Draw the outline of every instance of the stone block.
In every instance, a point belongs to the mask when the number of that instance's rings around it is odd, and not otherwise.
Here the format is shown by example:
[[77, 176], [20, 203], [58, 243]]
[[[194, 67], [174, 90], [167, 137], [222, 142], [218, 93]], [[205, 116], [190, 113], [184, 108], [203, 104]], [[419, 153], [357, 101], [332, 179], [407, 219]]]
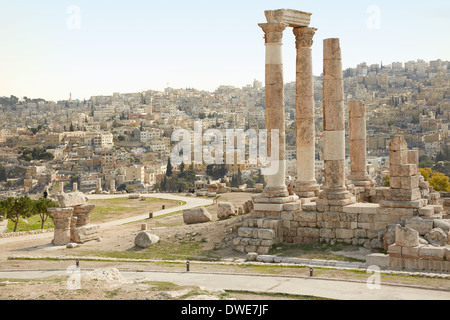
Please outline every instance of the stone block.
[[390, 263], [390, 257], [388, 254], [374, 253], [366, 256], [366, 265], [369, 266], [377, 266], [381, 268], [385, 268], [389, 267]]
[[405, 268], [405, 263], [404, 259], [400, 257], [396, 257], [390, 256], [390, 268], [401, 270]]
[[295, 212], [294, 215], [293, 220], [296, 221], [312, 222], [316, 222], [318, 213], [314, 211], [301, 211], [299, 212]]
[[444, 258], [444, 248], [440, 247], [428, 246], [421, 246], [419, 252], [419, 258], [423, 259], [432, 260], [438, 260], [442, 261]]
[[405, 223], [405, 227], [407, 227], [418, 231], [419, 235], [424, 235], [430, 232], [430, 231], [433, 227], [433, 220], [425, 219], [423, 219], [419, 217], [414, 217], [406, 219]]
[[157, 243], [159, 241], [159, 237], [153, 234], [151, 234], [146, 231], [142, 231], [135, 237], [134, 244], [137, 246], [142, 248], [146, 248], [152, 245]]
[[388, 248], [387, 253], [392, 257], [402, 257], [402, 247], [394, 243], [394, 244], [388, 246]]
[[404, 269], [409, 270], [417, 270], [419, 269], [418, 265], [418, 259], [412, 258], [403, 258], [404, 262]]
[[257, 211], [276, 211], [280, 212], [283, 211], [283, 204], [262, 203], [261, 203], [255, 203], [254, 206], [254, 210]]
[[351, 229], [335, 229], [336, 237], [336, 238], [341, 239], [349, 239], [353, 238], [353, 230]]
[[419, 208], [418, 210], [419, 216], [424, 216], [428, 217], [432, 216], [435, 212], [434, 211], [434, 207], [430, 206], [426, 206], [422, 208]]
[[418, 246], [419, 244], [419, 234], [416, 230], [405, 227], [399, 226], [401, 225], [396, 225], [395, 234], [395, 239], [396, 239], [395, 243], [400, 246], [413, 247]]
[[426, 234], [424, 238], [432, 245], [443, 246], [447, 245], [447, 235], [442, 229], [438, 228], [432, 228], [429, 233]]
[[226, 219], [232, 216], [234, 216], [238, 214], [237, 210], [233, 203], [229, 202], [220, 202], [218, 203], [217, 218], [220, 220]]
[[310, 238], [319, 238], [320, 230], [321, 229], [315, 228], [298, 228], [297, 231], [297, 236], [305, 237]]
[[336, 233], [335, 233], [334, 229], [324, 228], [320, 228], [319, 232], [319, 236], [322, 238], [334, 238], [336, 237]]
[[70, 193], [66, 193], [58, 194], [57, 197], [59, 203], [61, 207], [72, 207], [80, 205], [85, 205], [87, 201], [86, 197], [85, 196], [82, 192], [72, 192]]
[[296, 201], [289, 203], [285, 203], [283, 207], [283, 210], [288, 211], [296, 211], [301, 209], [301, 201]]
[[340, 221], [351, 222], [358, 222], [358, 213], [351, 213], [343, 211], [345, 212], [339, 212], [339, 217]]
[[444, 233], [448, 234], [450, 231], [450, 224], [449, 220], [434, 219], [433, 222], [433, 227], [441, 229]]
[[202, 223], [211, 221], [211, 216], [207, 209], [203, 207], [199, 207], [201, 208], [196, 208], [185, 210], [183, 212], [183, 219], [185, 224], [191, 224]]
[[353, 230], [353, 237], [356, 238], [366, 238], [367, 236], [367, 231], [363, 229], [359, 229], [357, 228]]
[[276, 233], [274, 230], [270, 229], [258, 229], [257, 232], [257, 238], [262, 239], [272, 240], [275, 239], [276, 235]]
[[401, 247], [401, 253], [404, 258], [413, 259], [417, 259], [419, 258], [419, 254], [420, 246], [416, 246], [418, 247]]

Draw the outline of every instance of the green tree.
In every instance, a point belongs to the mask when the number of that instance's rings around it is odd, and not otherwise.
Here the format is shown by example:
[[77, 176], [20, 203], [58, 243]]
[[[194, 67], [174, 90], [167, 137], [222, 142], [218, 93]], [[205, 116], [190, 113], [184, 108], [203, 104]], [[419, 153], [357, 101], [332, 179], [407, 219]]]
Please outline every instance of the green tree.
[[390, 176], [388, 175], [387, 174], [384, 178], [384, 186], [386, 187], [390, 187]]
[[46, 198], [41, 198], [39, 199], [34, 201], [34, 212], [40, 215], [41, 221], [41, 230], [42, 228], [43, 230], [45, 221], [48, 219], [49, 214], [47, 209], [53, 207], [58, 207], [59, 205], [50, 199]]
[[2, 166], [0, 166], [0, 182], [5, 181], [7, 181], [7, 174], [6, 169]]
[[180, 170], [180, 173], [183, 173], [185, 166], [184, 162], [181, 162], [179, 170]]
[[173, 171], [173, 166], [172, 168], [170, 157], [168, 159], [166, 174], [167, 177], [170, 177], [172, 175]]
[[432, 158], [431, 158], [427, 155], [423, 155], [419, 157], [419, 168], [431, 168], [434, 164], [434, 162]]
[[10, 197], [4, 200], [0, 201], [0, 211], [3, 215], [14, 223], [14, 232], [16, 232], [19, 221], [21, 217], [24, 218], [30, 217], [33, 213], [33, 201], [29, 197], [25, 196], [24, 197], [16, 198]]

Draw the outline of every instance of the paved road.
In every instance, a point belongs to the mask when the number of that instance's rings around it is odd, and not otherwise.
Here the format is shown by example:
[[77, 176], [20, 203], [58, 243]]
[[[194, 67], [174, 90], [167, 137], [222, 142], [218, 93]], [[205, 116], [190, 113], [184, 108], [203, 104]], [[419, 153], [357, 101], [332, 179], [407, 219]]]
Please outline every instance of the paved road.
[[[165, 281], [181, 285], [205, 287], [210, 289], [243, 290], [272, 293], [283, 293], [313, 296], [345, 300], [450, 300], [450, 292], [435, 290], [385, 285], [381, 282], [380, 289], [369, 289], [365, 281], [361, 282], [353, 282], [306, 278], [252, 275], [226, 274], [214, 274], [190, 272], [139, 272], [121, 271], [122, 276], [127, 280], [140, 280], [144, 278], [149, 281]], [[38, 279], [58, 275], [69, 275], [65, 270], [53, 271], [0, 272], [0, 278], [7, 279]]]
[[[184, 201], [184, 205], [174, 207], [162, 210], [154, 211], [153, 214], [154, 217], [177, 211], [203, 206], [207, 206], [213, 204], [213, 200], [194, 196], [188, 197], [162, 193], [152, 193], [150, 194], [142, 194], [142, 196], [171, 200]], [[53, 232], [46, 232], [44, 233], [3, 238], [0, 238], [0, 244], [5, 243], [18, 242], [23, 240], [44, 239], [53, 237]], [[115, 226], [132, 222], [147, 219], [149, 214], [141, 215], [99, 224], [100, 228], [105, 228]], [[85, 196], [89, 199], [108, 199], [122, 197], [128, 197], [128, 194], [118, 194], [112, 195], [100, 194], [98, 195], [94, 194]]]

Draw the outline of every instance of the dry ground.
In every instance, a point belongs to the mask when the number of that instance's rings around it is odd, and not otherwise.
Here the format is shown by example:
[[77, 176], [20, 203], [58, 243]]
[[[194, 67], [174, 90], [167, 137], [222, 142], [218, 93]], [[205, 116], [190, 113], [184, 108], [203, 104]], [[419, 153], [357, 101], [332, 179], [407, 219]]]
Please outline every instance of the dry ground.
[[[211, 222], [193, 225], [184, 225], [181, 212], [106, 229], [100, 229], [100, 241], [91, 241], [72, 249], [51, 246], [50, 242], [51, 238], [26, 242], [10, 243], [1, 245], [0, 256], [0, 270], [13, 270], [58, 269], [62, 270], [74, 265], [74, 260], [9, 260], [8, 257], [18, 255], [54, 257], [80, 256], [80, 268], [87, 270], [96, 270], [97, 274], [89, 278], [83, 277], [80, 290], [67, 290], [67, 277], [60, 277], [35, 280], [10, 280], [0, 279], [0, 299], [91, 300], [149, 299], [154, 300], [181, 299], [265, 299], [307, 299], [311, 297], [285, 296], [271, 296], [248, 293], [224, 292], [211, 292], [204, 288], [180, 287], [169, 283], [149, 282], [143, 281], [128, 283], [121, 278], [119, 270], [139, 270], [146, 271], [161, 270], [186, 271], [185, 260], [191, 261], [190, 271], [289, 275], [307, 278], [310, 268], [302, 267], [285, 267], [277, 265], [249, 266], [206, 263], [204, 261], [231, 261], [245, 258], [245, 254], [232, 250], [232, 239], [237, 236], [237, 230], [245, 216], [240, 216], [218, 222], [216, 214], [218, 204], [207, 207], [213, 218]], [[368, 252], [364, 248], [345, 245], [316, 244], [307, 246], [295, 246], [279, 245], [272, 250], [271, 254], [335, 260], [362, 260]], [[382, 275], [383, 283], [390, 283], [425, 286], [450, 290], [450, 281], [434, 278]], [[315, 277], [365, 281], [369, 275], [364, 272], [315, 268]], [[142, 224], [147, 224], [147, 231], [158, 236], [160, 240], [158, 244], [146, 249], [137, 248], [134, 244], [134, 238], [141, 230]], [[160, 260], [160, 262], [89, 261], [82, 258], [91, 256]], [[240, 193], [224, 194], [219, 201], [231, 201], [239, 206], [250, 198], [252, 194]]]

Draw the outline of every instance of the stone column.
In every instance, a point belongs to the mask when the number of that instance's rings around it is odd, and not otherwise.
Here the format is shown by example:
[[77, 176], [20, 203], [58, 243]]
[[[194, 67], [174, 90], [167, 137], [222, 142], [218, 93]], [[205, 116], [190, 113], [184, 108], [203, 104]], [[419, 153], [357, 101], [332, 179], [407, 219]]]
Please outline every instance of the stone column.
[[[279, 133], [279, 139], [278, 144], [279, 150], [278, 159], [278, 169], [276, 173], [267, 176], [267, 185], [263, 192], [264, 197], [283, 197], [289, 195], [285, 182], [285, 117], [283, 72], [282, 49], [282, 40], [283, 32], [287, 25], [283, 23], [273, 22], [275, 23], [263, 23], [258, 25], [263, 29], [265, 36], [266, 57], [265, 72], [265, 102], [266, 108], [265, 113], [266, 129], [268, 133], [268, 138], [270, 141], [270, 132], [277, 129]], [[271, 156], [271, 147], [269, 142], [268, 155]]]
[[[285, 150], [285, 117], [284, 94], [282, 51], [282, 40], [283, 32], [287, 25], [283, 23], [275, 22], [259, 24], [265, 34], [266, 59], [265, 70], [265, 99], [266, 111], [265, 115], [266, 123], [266, 129], [268, 133], [268, 156], [272, 157], [271, 168], [278, 168], [270, 174], [266, 174], [267, 184], [260, 196], [254, 197], [254, 213], [258, 216], [280, 218], [281, 211], [299, 207], [299, 197], [296, 195], [290, 195], [286, 185], [285, 176], [286, 169]], [[270, 133], [276, 130], [279, 132], [279, 141], [274, 141], [278, 146], [279, 150], [278, 154], [272, 155], [271, 149], [274, 147], [270, 142]]]
[[61, 245], [65, 245], [71, 241], [71, 223], [73, 211], [73, 208], [60, 207], [58, 208], [48, 208], [48, 212], [53, 219], [54, 225], [54, 234], [53, 245], [59, 246]]
[[115, 181], [113, 178], [111, 181], [110, 179], [110, 193], [112, 193], [112, 194], [116, 192]]
[[355, 186], [366, 187], [372, 187], [376, 184], [367, 173], [366, 142], [366, 107], [363, 101], [349, 101], [349, 130], [350, 152], [350, 162], [351, 168], [350, 179]]
[[315, 178], [315, 146], [314, 97], [314, 86], [312, 60], [312, 52], [313, 38], [317, 29], [308, 27], [294, 27], [293, 31], [296, 41], [296, 49], [297, 53], [296, 64], [296, 130], [297, 164], [297, 178], [295, 191], [297, 195], [302, 198], [307, 198], [316, 196], [319, 191], [319, 186]]
[[334, 206], [340, 206], [350, 204], [357, 201], [349, 192], [346, 187], [345, 180], [345, 128], [344, 101], [343, 80], [341, 54], [339, 39], [332, 38], [324, 40], [323, 55], [323, 118], [324, 140], [324, 149], [323, 153], [325, 177], [324, 186], [324, 197], [321, 198], [326, 200], [324, 204]]
[[97, 179], [96, 192], [97, 193], [98, 193], [102, 192], [102, 180], [103, 179], [99, 178]]

